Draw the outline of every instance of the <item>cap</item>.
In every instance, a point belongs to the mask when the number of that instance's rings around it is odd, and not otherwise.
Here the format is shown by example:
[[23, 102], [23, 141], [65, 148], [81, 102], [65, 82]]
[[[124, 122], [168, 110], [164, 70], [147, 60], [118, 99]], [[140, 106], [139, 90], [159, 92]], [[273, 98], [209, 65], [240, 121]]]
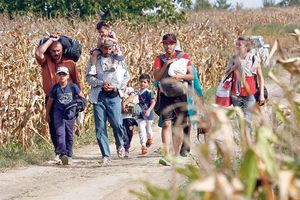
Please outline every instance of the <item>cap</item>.
[[67, 67], [61, 66], [62, 67], [58, 67], [56, 74], [61, 73], [69, 74], [69, 71]]
[[170, 33], [166, 34], [163, 36], [163, 37], [161, 42], [164, 43], [177, 43], [177, 39], [175, 35]]
[[101, 44], [105, 47], [109, 47], [114, 45], [113, 41], [112, 41], [108, 39], [104, 40], [105, 41]]

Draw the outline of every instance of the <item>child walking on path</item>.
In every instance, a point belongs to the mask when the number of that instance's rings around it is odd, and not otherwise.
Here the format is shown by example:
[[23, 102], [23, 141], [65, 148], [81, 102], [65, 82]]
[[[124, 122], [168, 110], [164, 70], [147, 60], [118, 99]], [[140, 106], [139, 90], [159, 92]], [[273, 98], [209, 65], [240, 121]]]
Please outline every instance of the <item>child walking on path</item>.
[[139, 103], [138, 95], [137, 94], [132, 87], [126, 87], [125, 91], [124, 92], [124, 96], [122, 99], [122, 109], [123, 125], [125, 133], [124, 136], [124, 143], [125, 153], [125, 157], [129, 157], [129, 149], [131, 145], [131, 141], [133, 136], [133, 132], [134, 126], [138, 126], [137, 122], [133, 116], [132, 111], [134, 106]]
[[110, 27], [107, 22], [103, 21], [101, 21], [97, 23], [96, 28], [98, 30], [99, 34], [97, 40], [97, 47], [93, 49], [91, 53], [92, 55], [92, 65], [89, 74], [94, 75], [96, 75], [96, 67], [97, 57], [101, 54], [100, 47], [104, 40], [111, 40], [113, 43], [114, 65], [115, 63], [116, 65], [117, 61], [124, 61], [124, 58], [120, 49], [118, 45], [118, 40], [115, 32], [110, 30]]
[[154, 113], [153, 109], [155, 105], [155, 99], [153, 91], [147, 88], [149, 88], [150, 81], [150, 77], [149, 74], [144, 73], [140, 75], [139, 79], [140, 85], [139, 100], [139, 104], [141, 108], [142, 112], [141, 113], [139, 117], [138, 115], [138, 123], [139, 133], [141, 148], [141, 152], [143, 155], [147, 154], [147, 147], [150, 147], [152, 143], [153, 145], [152, 132], [152, 128], [151, 128], [153, 121], [154, 117]]
[[50, 97], [47, 103], [46, 112], [46, 120], [49, 124], [50, 120], [50, 115], [49, 115], [51, 106], [53, 109], [53, 116], [54, 114], [53, 120], [54, 126], [57, 136], [57, 150], [59, 154], [60, 158], [60, 162], [56, 164], [61, 164], [66, 165], [71, 164], [72, 157], [73, 151], [73, 133], [75, 121], [75, 115], [70, 119], [66, 109], [67, 105], [72, 102], [72, 101], [76, 95], [83, 97], [83, 95], [79, 88], [76, 84], [68, 82], [69, 76], [69, 71], [67, 67], [62, 66], [58, 68], [56, 73], [58, 78], [58, 83], [54, 85], [50, 91]]

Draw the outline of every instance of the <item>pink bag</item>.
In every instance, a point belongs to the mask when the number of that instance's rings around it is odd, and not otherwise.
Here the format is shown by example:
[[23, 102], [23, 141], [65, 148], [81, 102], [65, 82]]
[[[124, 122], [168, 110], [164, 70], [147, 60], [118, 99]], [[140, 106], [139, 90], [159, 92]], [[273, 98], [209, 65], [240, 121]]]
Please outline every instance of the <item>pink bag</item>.
[[231, 105], [230, 96], [231, 95], [232, 81], [231, 73], [223, 80], [222, 80], [217, 88], [216, 93], [215, 103], [219, 105], [227, 107]]

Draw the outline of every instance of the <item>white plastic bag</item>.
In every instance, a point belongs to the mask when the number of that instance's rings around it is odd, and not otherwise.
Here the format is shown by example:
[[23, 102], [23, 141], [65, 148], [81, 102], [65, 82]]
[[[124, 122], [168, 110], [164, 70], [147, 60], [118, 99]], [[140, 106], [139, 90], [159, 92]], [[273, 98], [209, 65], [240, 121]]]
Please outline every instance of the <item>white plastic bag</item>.
[[168, 74], [172, 77], [176, 75], [176, 73], [183, 74], [183, 75], [187, 73], [187, 65], [189, 61], [189, 59], [181, 58], [177, 60], [172, 63], [169, 67]]

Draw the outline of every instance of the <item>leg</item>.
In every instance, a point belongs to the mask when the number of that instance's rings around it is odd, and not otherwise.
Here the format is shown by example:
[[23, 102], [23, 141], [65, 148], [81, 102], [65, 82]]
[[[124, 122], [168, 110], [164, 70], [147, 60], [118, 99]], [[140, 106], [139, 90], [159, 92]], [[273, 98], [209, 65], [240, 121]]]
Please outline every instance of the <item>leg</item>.
[[75, 119], [71, 119], [73, 120], [64, 120], [65, 124], [65, 128], [66, 138], [65, 136], [66, 142], [65, 140], [67, 155], [68, 157], [72, 157], [73, 153], [73, 134], [75, 122]]
[[116, 144], [116, 148], [119, 149], [120, 147], [124, 147], [124, 143], [123, 139], [124, 135], [124, 131], [121, 114], [121, 99], [118, 95], [117, 97], [111, 98], [106, 98], [106, 102], [107, 114], [109, 122], [113, 130], [115, 140]]
[[190, 137], [191, 125], [189, 122], [188, 126], [184, 127], [183, 132], [184, 134], [183, 143], [180, 150], [180, 155], [182, 156], [186, 156], [188, 152], [189, 154], [190, 150]]
[[146, 127], [147, 137], [148, 139], [152, 139], [153, 135], [151, 134], [153, 134], [152, 127], [153, 120], [146, 120]]
[[183, 130], [182, 126], [178, 126], [176, 124], [173, 128], [173, 134], [172, 139], [173, 137], [173, 142], [174, 152], [175, 156], [178, 156], [180, 152], [181, 147], [183, 143]]
[[58, 110], [54, 110], [53, 113], [54, 117], [55, 116], [53, 120], [54, 125], [56, 134], [56, 138], [57, 150], [60, 154], [60, 156], [66, 155], [67, 153], [65, 140], [66, 136], [66, 131], [65, 133], [66, 126], [64, 122], [63, 115], [63, 111]]
[[124, 147], [126, 151], [128, 151], [130, 147], [130, 143], [129, 139], [130, 135], [130, 130], [129, 128], [130, 126], [128, 122], [128, 121], [127, 117], [126, 119], [123, 119], [124, 135], [123, 140], [124, 138]]
[[97, 141], [99, 145], [100, 150], [102, 155], [102, 157], [111, 157], [111, 155], [109, 147], [109, 142], [106, 127], [106, 116], [105, 107], [103, 103], [104, 102], [98, 101], [98, 103], [93, 105], [93, 109], [94, 115], [95, 125]]
[[139, 132], [140, 142], [141, 146], [147, 147], [146, 146], [147, 137], [146, 126], [146, 120], [140, 119], [138, 119], [138, 124]]
[[168, 156], [170, 152], [170, 147], [171, 135], [170, 137], [171, 133], [171, 120], [165, 120], [162, 124], [162, 130], [161, 134], [162, 134], [163, 152], [164, 156]]

